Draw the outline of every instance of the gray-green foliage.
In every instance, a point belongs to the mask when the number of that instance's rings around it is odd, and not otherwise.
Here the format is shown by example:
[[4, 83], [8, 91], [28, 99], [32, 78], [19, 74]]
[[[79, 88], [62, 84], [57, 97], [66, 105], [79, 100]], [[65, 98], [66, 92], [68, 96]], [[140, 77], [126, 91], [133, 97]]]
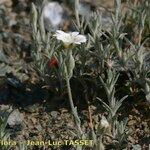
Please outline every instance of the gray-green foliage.
[[16, 148], [16, 150], [27, 150], [27, 145], [26, 144], [22, 142], [23, 143], [20, 142]]
[[[5, 111], [2, 115], [1, 113], [0, 120], [0, 141], [9, 141], [10, 139], [10, 133], [8, 129], [6, 129], [7, 125], [7, 121], [10, 114], [6, 112]], [[9, 145], [5, 146], [6, 145], [0, 145], [0, 149], [5, 150], [9, 149]]]
[[100, 76], [100, 79], [105, 89], [105, 90], [107, 97], [108, 104], [107, 104], [100, 99], [98, 98], [103, 104], [106, 109], [109, 113], [109, 118], [111, 121], [117, 116], [117, 112], [120, 107], [121, 107], [122, 103], [127, 97], [128, 96], [125, 96], [119, 100], [116, 99], [115, 94], [115, 86], [119, 76], [119, 73], [117, 76], [116, 73], [110, 70], [108, 70], [107, 75], [107, 79], [105, 83], [104, 81]]
[[[137, 92], [142, 91], [145, 95], [145, 99], [143, 96], [143, 100], [150, 100], [150, 83], [149, 79], [150, 73], [150, 54], [149, 49], [150, 21], [150, 4], [149, 0], [146, 0], [142, 3], [133, 4], [131, 1], [128, 1], [129, 6], [127, 11], [122, 13], [121, 0], [115, 0], [115, 11], [111, 15], [111, 26], [108, 30], [102, 25], [101, 18], [102, 17], [99, 12], [94, 12], [88, 17], [80, 17], [77, 11], [76, 16], [77, 22], [74, 22], [76, 30], [83, 34], [86, 34], [88, 39], [87, 43], [74, 48], [70, 53], [62, 51], [64, 47], [52, 36], [52, 30], [45, 32], [43, 17], [40, 8], [32, 4], [33, 16], [32, 22], [33, 32], [33, 40], [34, 44], [33, 55], [37, 70], [39, 71], [41, 76], [44, 76], [47, 59], [48, 61], [54, 54], [59, 62], [59, 67], [58, 72], [62, 75], [61, 77], [67, 81], [68, 90], [71, 95], [70, 80], [73, 77], [84, 79], [84, 75], [88, 75], [91, 80], [96, 81], [96, 88], [100, 84], [106, 92], [101, 94], [101, 88], [97, 94], [101, 96], [101, 95], [105, 94], [106, 100], [102, 98], [97, 98], [104, 107], [108, 114], [107, 118], [110, 124], [111, 128], [109, 135], [114, 140], [114, 144], [116, 148], [122, 149], [126, 143], [128, 132], [126, 125], [127, 121], [118, 120], [118, 114], [119, 110], [122, 106], [124, 101], [130, 97], [135, 97], [134, 88], [136, 84]], [[95, 143], [102, 143], [102, 144], [96, 144], [96, 148], [102, 146], [103, 147], [103, 139], [108, 133], [101, 130], [96, 131], [92, 129], [92, 135], [86, 136], [91, 139], [94, 139]], [[72, 110], [79, 131], [81, 127], [81, 121], [77, 113], [77, 109], [73, 105]], [[119, 78], [120, 74], [128, 78], [123, 80], [125, 85], [118, 90], [118, 87], [121, 82]], [[119, 90], [122, 88], [126, 88], [129, 93]], [[124, 96], [117, 95], [118, 91]], [[80, 135], [77, 131], [76, 135]], [[98, 134], [102, 135], [99, 138]]]
[[32, 2], [32, 27], [33, 31], [32, 35], [34, 44], [33, 45], [33, 49], [32, 54], [35, 61], [34, 65], [35, 70], [37, 70], [40, 75], [40, 76], [44, 77], [45, 75], [45, 69], [47, 61], [50, 60], [53, 54], [55, 49], [57, 49], [56, 42], [53, 38], [52, 35], [52, 31], [48, 31], [46, 32], [44, 24], [44, 21], [42, 12], [42, 8], [35, 6]]

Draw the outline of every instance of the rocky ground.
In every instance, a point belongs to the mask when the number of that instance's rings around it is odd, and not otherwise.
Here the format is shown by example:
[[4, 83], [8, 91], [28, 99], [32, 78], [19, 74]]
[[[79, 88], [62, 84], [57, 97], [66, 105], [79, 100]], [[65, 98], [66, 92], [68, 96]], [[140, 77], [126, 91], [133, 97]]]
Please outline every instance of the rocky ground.
[[[1, 0], [0, 3], [0, 113], [2, 117], [5, 110], [8, 113], [14, 110], [9, 117], [8, 122], [8, 128], [11, 132], [11, 139], [18, 141], [21, 141], [30, 139], [34, 140], [35, 139], [41, 140], [48, 139], [54, 140], [69, 139], [75, 138], [71, 131], [74, 131], [74, 126], [72, 117], [70, 112], [66, 98], [61, 96], [55, 96], [51, 89], [47, 88], [43, 88], [44, 83], [36, 83], [39, 81], [38, 77], [35, 72], [30, 65], [30, 62], [32, 62], [31, 53], [31, 37], [30, 16], [31, 2], [35, 2], [35, 0]], [[126, 103], [124, 107], [121, 115], [129, 118], [128, 126], [131, 130], [131, 134], [128, 139], [129, 150], [133, 144], [137, 148], [140, 145], [142, 150], [148, 150], [148, 147], [150, 139], [149, 129], [150, 125], [149, 112], [149, 106], [144, 103], [138, 103], [135, 105], [133, 101]], [[81, 109], [82, 122], [84, 131], [88, 131], [88, 124], [87, 109], [81, 106], [78, 107]], [[97, 103], [93, 103], [91, 106], [95, 128], [97, 127], [98, 121], [99, 113], [96, 108]], [[112, 7], [110, 1], [106, 2], [106, 0], [104, 6]], [[71, 27], [69, 21], [65, 28]], [[62, 147], [61, 149], [72, 149], [70, 148]], [[66, 8], [66, 12], [69, 12], [68, 8]]]

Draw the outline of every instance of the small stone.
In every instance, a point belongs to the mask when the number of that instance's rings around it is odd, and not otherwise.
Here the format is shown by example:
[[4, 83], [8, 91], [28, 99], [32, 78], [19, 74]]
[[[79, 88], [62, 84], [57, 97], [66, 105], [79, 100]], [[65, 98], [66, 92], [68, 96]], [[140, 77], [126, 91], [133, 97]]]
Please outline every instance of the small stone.
[[141, 150], [141, 146], [138, 144], [134, 145], [132, 145], [133, 149], [131, 150]]
[[52, 140], [55, 139], [55, 135], [53, 134], [50, 135], [50, 136]]
[[45, 5], [43, 9], [43, 16], [45, 21], [47, 25], [45, 26], [49, 26], [50, 23], [53, 27], [57, 28], [60, 24], [62, 21], [63, 9], [61, 5], [57, 2], [50, 2], [46, 4]]
[[31, 120], [33, 124], [36, 124], [37, 123], [37, 119], [34, 117], [32, 117]]
[[19, 111], [19, 109], [18, 111], [17, 109], [13, 111], [8, 118], [8, 121], [7, 122], [9, 126], [21, 125], [19, 124], [21, 124], [23, 120], [23, 116]]
[[0, 2], [1, 3], [5, 3], [3, 4], [7, 7], [11, 7], [13, 3], [11, 0], [0, 0], [3, 2]]
[[130, 143], [135, 143], [135, 139], [131, 136], [129, 136], [128, 139], [128, 141], [132, 142]]
[[39, 132], [42, 131], [42, 126], [40, 124], [36, 126], [36, 128]]
[[136, 122], [136, 120], [130, 120], [128, 123], [129, 126], [134, 125]]
[[0, 111], [4, 111], [10, 109], [10, 106], [8, 105], [2, 105], [4, 104], [0, 105]]
[[57, 111], [53, 111], [50, 113], [51, 115], [54, 119], [57, 118], [58, 114], [58, 112]]
[[97, 115], [96, 116], [95, 115], [93, 119], [97, 124], [99, 121], [99, 116]]

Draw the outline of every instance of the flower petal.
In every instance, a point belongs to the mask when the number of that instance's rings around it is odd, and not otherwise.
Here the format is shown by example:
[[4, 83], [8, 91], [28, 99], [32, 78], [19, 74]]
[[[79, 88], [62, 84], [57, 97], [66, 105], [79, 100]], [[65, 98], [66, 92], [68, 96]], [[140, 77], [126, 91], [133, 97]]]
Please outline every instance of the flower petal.
[[79, 35], [79, 32], [72, 32], [71, 34], [72, 36], [76, 36]]
[[68, 35], [68, 34], [60, 30], [57, 30], [55, 34], [53, 35], [57, 37], [57, 36], [61, 36]]
[[81, 43], [85, 43], [87, 41], [86, 37], [82, 35], [79, 35], [75, 37], [75, 41], [73, 42], [79, 43], [77, 42]]
[[73, 42], [76, 44], [81, 44], [81, 42]]
[[57, 30], [56, 33], [61, 34], [68, 34], [66, 33], [65, 32], [61, 30]]

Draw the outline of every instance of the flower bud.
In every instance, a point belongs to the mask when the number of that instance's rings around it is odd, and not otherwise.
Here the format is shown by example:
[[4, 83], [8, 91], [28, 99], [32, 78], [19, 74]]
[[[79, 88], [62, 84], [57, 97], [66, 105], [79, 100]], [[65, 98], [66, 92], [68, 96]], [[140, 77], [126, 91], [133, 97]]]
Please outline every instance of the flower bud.
[[108, 128], [109, 126], [109, 124], [107, 120], [103, 115], [100, 122], [100, 126], [103, 128]]
[[70, 50], [69, 54], [68, 58], [69, 56], [67, 64], [68, 75], [70, 79], [71, 78], [73, 74], [73, 72], [75, 65], [75, 61], [72, 55], [72, 52]]
[[58, 63], [55, 57], [52, 57], [48, 62], [48, 66], [49, 68], [54, 67], [58, 67]]

